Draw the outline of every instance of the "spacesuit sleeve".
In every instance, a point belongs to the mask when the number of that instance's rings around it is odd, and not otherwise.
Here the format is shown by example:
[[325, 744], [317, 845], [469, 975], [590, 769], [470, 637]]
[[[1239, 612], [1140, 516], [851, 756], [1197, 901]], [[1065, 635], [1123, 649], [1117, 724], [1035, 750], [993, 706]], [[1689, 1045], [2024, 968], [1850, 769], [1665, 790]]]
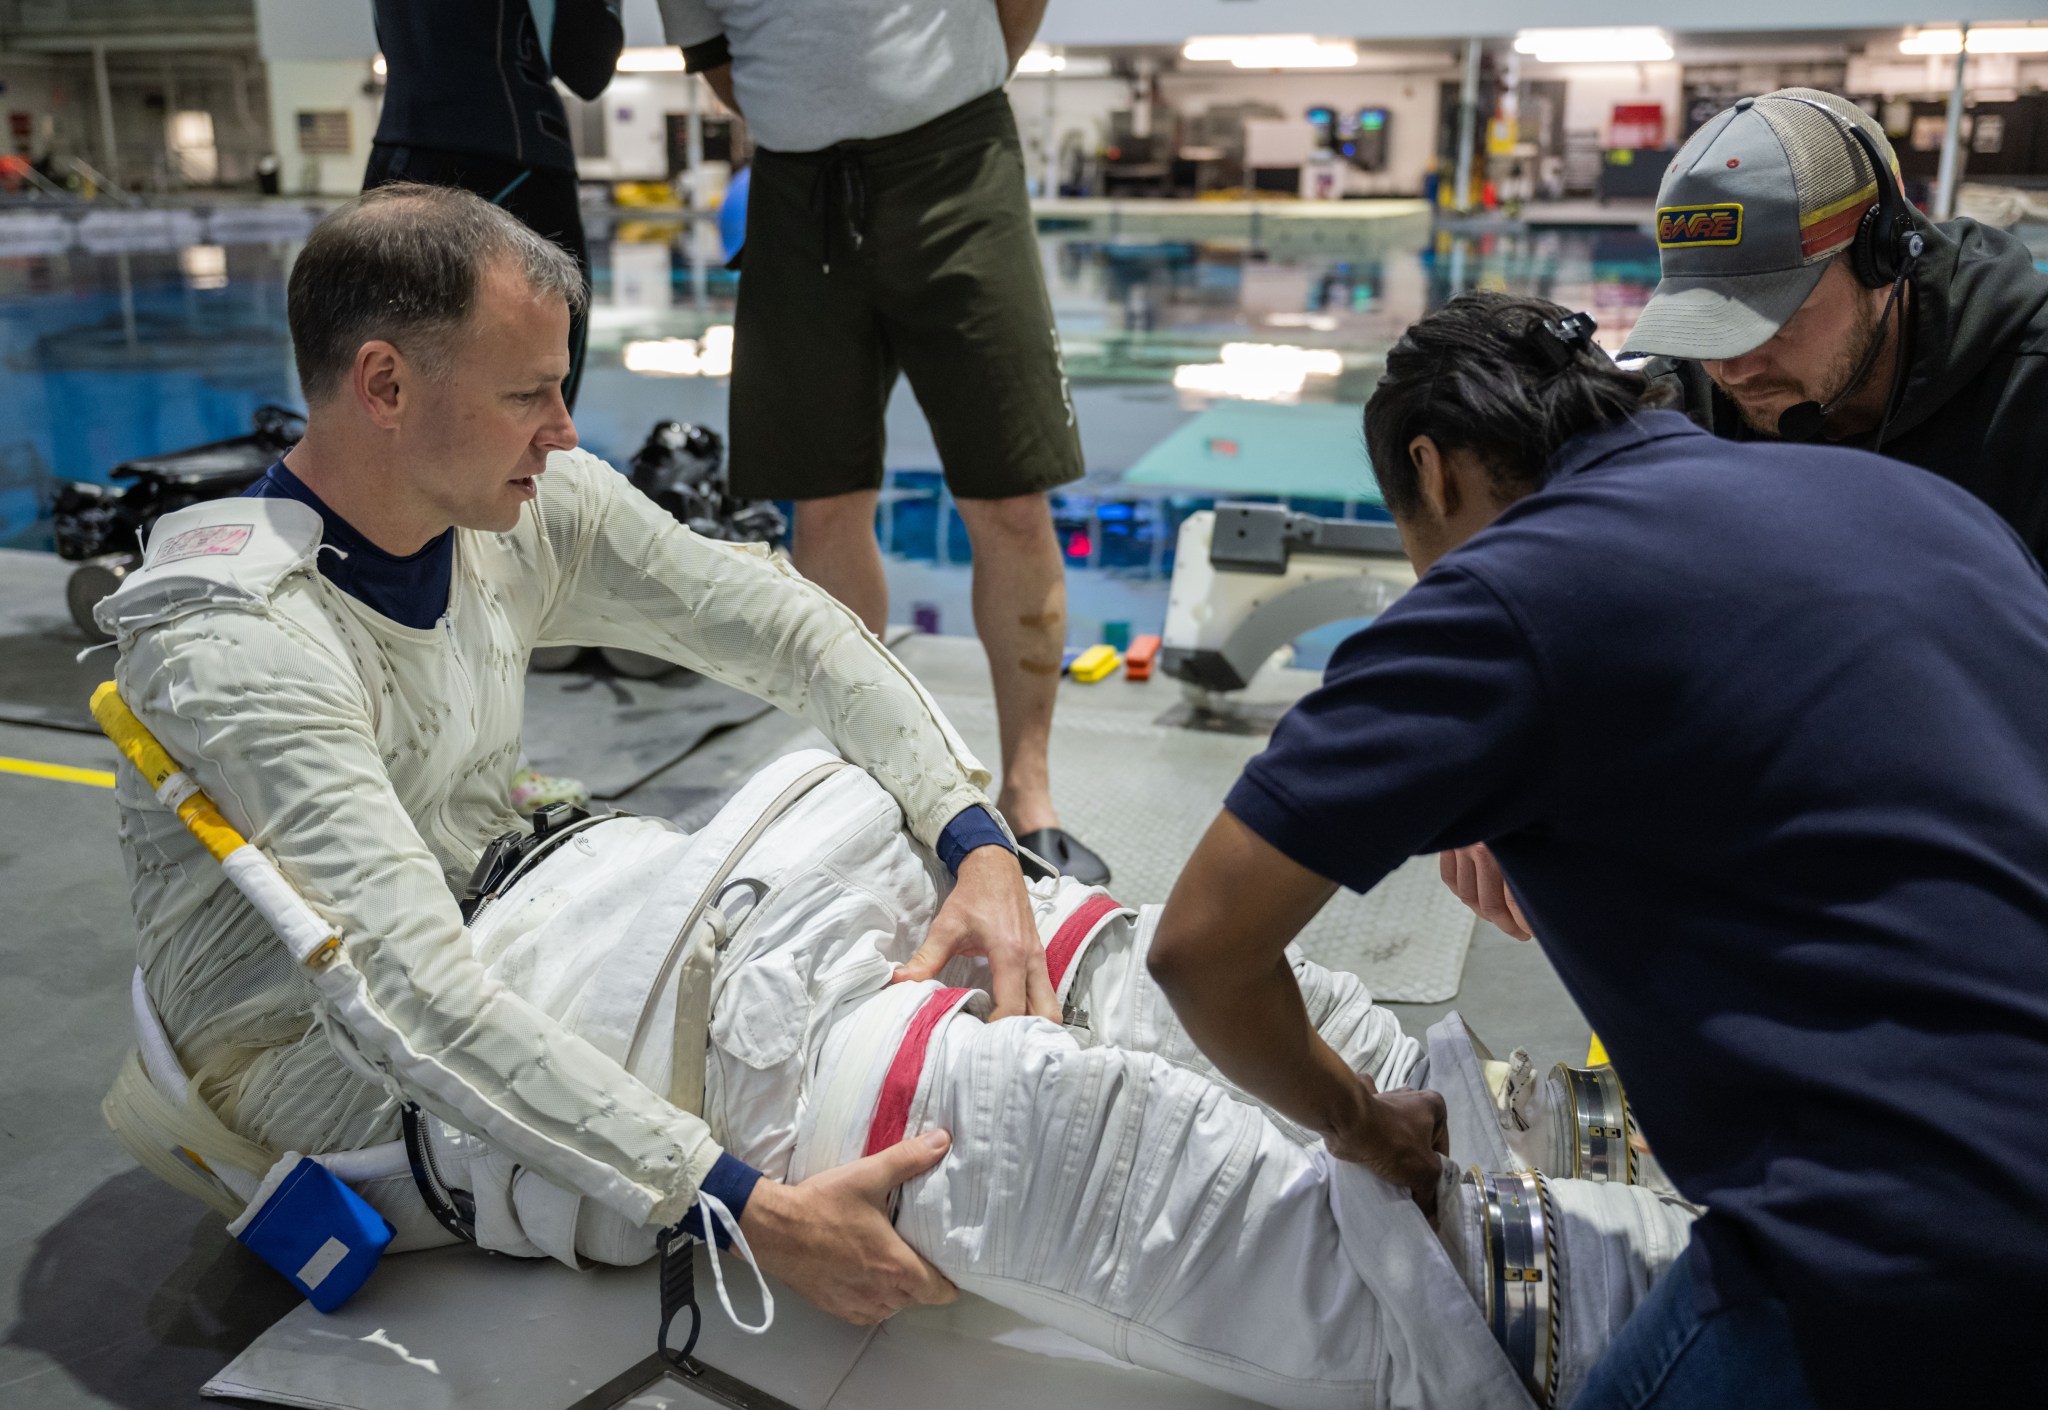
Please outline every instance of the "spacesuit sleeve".
[[380, 754], [370, 701], [357, 674], [326, 645], [293, 625], [284, 614], [237, 610], [204, 611], [140, 633], [124, 653], [119, 673], [123, 698], [246, 838], [269, 854], [294, 888], [334, 930], [362, 985], [348, 1017], [315, 985], [316, 1003], [337, 1042], [393, 1080], [396, 1091], [560, 1184], [647, 1224], [680, 1220], [721, 1151], [701, 1120], [672, 1106], [609, 1058], [498, 983], [473, 957], [443, 872], [393, 790], [392, 771], [404, 769], [403, 749], [390, 761]]
[[536, 508], [558, 573], [538, 643], [613, 646], [662, 657], [752, 693], [821, 730], [847, 760], [869, 771], [900, 804], [914, 836], [934, 847], [945, 825], [967, 808], [989, 802], [982, 790], [991, 778], [916, 680], [850, 610], [759, 545], [726, 543], [693, 534], [602, 462], [579, 452], [551, 457]]
[[1348, 639], [1332, 658], [1323, 686], [1306, 696], [1281, 720], [1266, 751], [1252, 759], [1224, 801], [1227, 809], [1271, 845], [1298, 863], [1353, 890], [1365, 892], [1408, 858], [1500, 837], [1541, 817], [1558, 793], [1553, 712], [1540, 662], [1510, 610], [1483, 581], [1452, 566], [1438, 566], [1372, 625]]

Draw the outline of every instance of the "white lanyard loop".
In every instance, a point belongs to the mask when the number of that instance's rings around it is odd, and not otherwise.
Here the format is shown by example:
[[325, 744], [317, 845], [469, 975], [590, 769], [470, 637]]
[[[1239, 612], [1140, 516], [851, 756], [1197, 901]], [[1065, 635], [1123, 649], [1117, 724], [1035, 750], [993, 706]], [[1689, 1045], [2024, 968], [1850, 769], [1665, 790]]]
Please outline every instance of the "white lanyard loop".
[[[726, 1204], [715, 1195], [699, 1190], [697, 1202], [719, 1300], [729, 1319], [738, 1330], [755, 1335], [765, 1333], [772, 1325], [774, 1318], [774, 1301], [768, 1285], [735, 1218]], [[742, 1257], [754, 1270], [764, 1306], [763, 1320], [756, 1326], [741, 1320], [730, 1299], [723, 1274], [720, 1253], [712, 1222], [714, 1216], [727, 1232]]]

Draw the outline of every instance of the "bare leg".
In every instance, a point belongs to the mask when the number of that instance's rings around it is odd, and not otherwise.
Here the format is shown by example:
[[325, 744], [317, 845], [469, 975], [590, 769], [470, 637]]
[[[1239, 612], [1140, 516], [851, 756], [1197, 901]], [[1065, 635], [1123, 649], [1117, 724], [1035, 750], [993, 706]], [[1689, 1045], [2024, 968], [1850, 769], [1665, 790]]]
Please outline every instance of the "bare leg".
[[975, 622], [990, 664], [1000, 734], [1001, 786], [998, 807], [1016, 832], [1025, 833], [1059, 825], [1049, 787], [1048, 745], [1066, 628], [1064, 568], [1047, 500], [1042, 493], [1008, 498], [956, 501], [972, 543], [974, 561], [972, 591]]
[[796, 502], [792, 557], [797, 570], [855, 612], [873, 633], [882, 634], [887, 624], [888, 591], [881, 552], [873, 524], [880, 491], [865, 490]]

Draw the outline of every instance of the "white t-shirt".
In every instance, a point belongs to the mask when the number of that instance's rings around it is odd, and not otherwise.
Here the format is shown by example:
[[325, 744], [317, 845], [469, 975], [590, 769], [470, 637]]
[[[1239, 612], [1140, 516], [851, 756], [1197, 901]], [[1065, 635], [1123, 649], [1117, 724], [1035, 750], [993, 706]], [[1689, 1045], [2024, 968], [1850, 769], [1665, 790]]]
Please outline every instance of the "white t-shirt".
[[1010, 66], [994, 0], [682, 0], [659, 0], [668, 42], [685, 48], [725, 35], [731, 52], [734, 90], [755, 143], [772, 151], [809, 153], [845, 140], [884, 137], [907, 131], [1004, 85]]

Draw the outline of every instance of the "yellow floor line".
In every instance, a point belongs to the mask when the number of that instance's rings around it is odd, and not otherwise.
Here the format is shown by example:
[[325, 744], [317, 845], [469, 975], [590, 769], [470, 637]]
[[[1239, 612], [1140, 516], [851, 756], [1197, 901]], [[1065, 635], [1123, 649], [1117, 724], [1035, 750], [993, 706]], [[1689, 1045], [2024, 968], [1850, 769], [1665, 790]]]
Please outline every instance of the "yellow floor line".
[[110, 771], [75, 767], [0, 756], [0, 772], [103, 788], [112, 788], [115, 783], [115, 774]]

